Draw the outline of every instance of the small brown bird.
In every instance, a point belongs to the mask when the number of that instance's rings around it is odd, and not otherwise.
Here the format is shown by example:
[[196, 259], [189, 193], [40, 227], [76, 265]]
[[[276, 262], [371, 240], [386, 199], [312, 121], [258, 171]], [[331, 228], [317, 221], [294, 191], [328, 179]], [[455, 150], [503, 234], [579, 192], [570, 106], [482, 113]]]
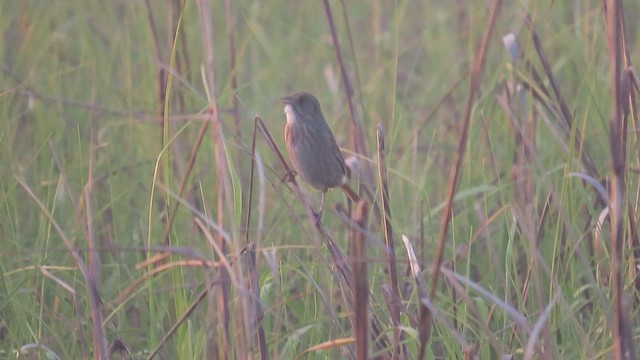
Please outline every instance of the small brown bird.
[[285, 106], [284, 111], [287, 120], [284, 132], [286, 145], [293, 167], [303, 180], [322, 192], [320, 210], [316, 215], [318, 220], [321, 218], [324, 200], [324, 196], [328, 189], [336, 187], [341, 187], [349, 197], [357, 196], [346, 184], [349, 178], [349, 170], [345, 163], [343, 156], [329, 127], [324, 118], [318, 101], [316, 97], [306, 92], [297, 92], [281, 99]]

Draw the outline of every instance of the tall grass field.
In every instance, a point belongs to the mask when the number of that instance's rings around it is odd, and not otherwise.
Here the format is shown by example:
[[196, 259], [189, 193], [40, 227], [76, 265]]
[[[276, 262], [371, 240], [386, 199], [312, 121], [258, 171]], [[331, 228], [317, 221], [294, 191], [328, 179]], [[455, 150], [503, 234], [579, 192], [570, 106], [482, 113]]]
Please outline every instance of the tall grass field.
[[[633, 0], [502, 1], [193, 0], [75, 1], [0, 0], [0, 359], [602, 359], [640, 359], [640, 122], [637, 103], [640, 79], [634, 67], [640, 58], [640, 2]], [[326, 192], [322, 217], [317, 217], [321, 195], [294, 172], [285, 146], [282, 96], [303, 90], [315, 95], [351, 171], [351, 198], [337, 188]]]

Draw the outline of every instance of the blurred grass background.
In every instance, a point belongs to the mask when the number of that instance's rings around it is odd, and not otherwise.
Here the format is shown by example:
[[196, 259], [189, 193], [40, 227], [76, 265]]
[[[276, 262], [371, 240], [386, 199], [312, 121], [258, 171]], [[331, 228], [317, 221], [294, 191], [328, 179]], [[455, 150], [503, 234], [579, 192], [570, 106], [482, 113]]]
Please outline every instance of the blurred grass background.
[[[327, 269], [336, 266], [305, 217], [304, 208], [285, 182], [286, 172], [262, 135], [257, 135], [256, 150], [264, 170], [250, 181], [254, 116], [260, 115], [282, 150], [284, 119], [279, 97], [303, 89], [316, 95], [346, 157], [354, 154], [348, 108], [334, 45], [322, 2], [239, 1], [210, 3], [212, 37], [204, 33], [201, 1], [42, 2], [0, 0], [1, 61], [0, 96], [0, 358], [30, 358], [55, 354], [62, 359], [92, 358], [96, 353], [89, 296], [94, 290], [101, 299], [106, 342], [113, 358], [146, 358], [158, 346], [160, 359], [259, 357], [258, 328], [264, 330], [268, 355], [277, 359], [354, 357], [350, 312], [342, 288]], [[605, 208], [593, 185], [569, 174], [587, 175], [606, 188], [611, 165], [609, 122], [612, 101], [604, 15], [599, 1], [507, 1], [502, 7], [493, 32], [478, 96], [474, 101], [468, 141], [444, 255], [445, 266], [507, 304], [534, 326], [539, 320], [545, 324], [538, 351], [548, 358], [610, 358], [613, 350], [609, 230], [606, 220], [599, 233], [595, 225]], [[370, 152], [359, 160], [375, 168], [376, 125], [385, 127], [391, 215], [403, 295], [399, 328], [389, 317], [382, 235], [375, 217], [371, 217], [368, 255], [371, 311], [382, 321], [381, 333], [390, 343], [394, 329], [401, 329], [404, 357], [419, 357], [419, 297], [407, 270], [407, 255], [399, 235], [406, 235], [413, 243], [429, 285], [440, 224], [469, 90], [469, 69], [488, 18], [486, 2], [450, 1], [330, 2], [349, 77], [355, 88], [354, 101]], [[524, 356], [529, 338], [523, 334], [509, 309], [465, 283], [445, 278], [432, 302], [445, 320], [435, 321], [426, 358], [452, 359], [474, 354], [481, 359]], [[636, 222], [640, 161], [635, 120], [630, 120], [626, 186], [628, 207], [623, 258], [623, 280], [633, 338], [639, 339]], [[232, 263], [228, 297], [220, 296], [220, 277], [200, 260], [221, 260], [195, 219], [194, 208], [231, 234], [225, 251]], [[262, 323], [246, 326], [256, 315], [245, 308], [247, 270], [242, 259], [247, 243], [255, 245]], [[574, 122], [567, 127], [524, 20], [529, 15]], [[215, 148], [220, 139], [207, 129], [200, 147], [193, 147], [211, 107], [210, 94], [214, 94], [229, 167], [222, 172]], [[346, 253], [348, 230], [333, 207], [346, 199], [336, 190], [326, 197], [325, 227]], [[94, 283], [86, 281], [47, 211], [84, 260], [91, 263], [89, 243], [95, 243], [99, 271]], [[145, 278], [153, 269], [142, 262], [160, 253], [168, 214], [179, 204], [169, 232], [170, 260], [175, 266]], [[640, 2], [624, 1], [629, 58], [638, 58]], [[520, 59], [514, 62], [501, 39], [510, 32], [517, 36]], [[391, 348], [371, 345], [372, 356], [390, 358]], [[221, 195], [222, 176], [232, 179], [232, 194]], [[220, 308], [231, 314], [230, 330], [225, 334]], [[214, 48], [213, 68], [207, 68], [206, 47]], [[212, 289], [201, 303], [196, 299], [206, 287]], [[192, 167], [187, 160], [194, 149], [197, 156]], [[318, 195], [309, 190], [310, 201], [317, 205]], [[161, 340], [178, 323], [177, 333]], [[595, 168], [585, 168], [584, 153]], [[204, 81], [214, 72], [215, 85]], [[185, 192], [178, 190], [185, 175]], [[253, 223], [244, 228], [249, 212]], [[195, 310], [181, 319], [193, 303]], [[255, 194], [249, 207], [250, 187]]]

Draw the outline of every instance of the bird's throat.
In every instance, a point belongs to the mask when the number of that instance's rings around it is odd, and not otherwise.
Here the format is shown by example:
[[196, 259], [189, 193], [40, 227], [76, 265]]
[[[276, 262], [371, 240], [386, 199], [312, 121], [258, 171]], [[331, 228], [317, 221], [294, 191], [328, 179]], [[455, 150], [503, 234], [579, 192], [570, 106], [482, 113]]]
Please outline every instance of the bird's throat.
[[296, 117], [296, 113], [292, 106], [290, 104], [286, 104], [284, 108], [284, 112], [286, 116], [287, 123], [291, 124], [296, 123], [297, 119]]

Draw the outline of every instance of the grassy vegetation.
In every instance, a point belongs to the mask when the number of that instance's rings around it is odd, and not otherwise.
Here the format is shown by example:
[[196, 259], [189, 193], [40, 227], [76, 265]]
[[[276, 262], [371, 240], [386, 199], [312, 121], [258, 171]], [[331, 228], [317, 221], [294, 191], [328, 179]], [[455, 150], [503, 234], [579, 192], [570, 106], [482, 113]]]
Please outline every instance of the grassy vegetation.
[[[57, 2], [0, 0], [1, 63], [0, 98], [0, 358], [255, 359], [401, 358], [450, 359], [457, 358], [636, 359], [640, 334], [640, 242], [637, 235], [640, 156], [632, 61], [640, 56], [639, 2], [624, 1], [625, 22], [612, 17], [608, 23], [623, 25], [624, 37], [619, 43], [607, 38], [605, 11], [599, 1], [510, 1], [497, 8], [485, 2], [439, 1], [151, 1]], [[284, 116], [279, 98], [299, 89], [315, 94], [345, 156], [358, 158], [360, 174], [350, 181], [365, 200], [368, 189], [376, 202], [349, 203], [338, 189], [327, 193], [322, 224], [315, 225], [310, 210], [318, 206], [319, 196], [306, 185], [293, 183], [282, 160]], [[611, 59], [621, 59], [624, 48], [630, 61], [615, 69]], [[621, 79], [620, 91], [614, 91], [612, 78]], [[610, 198], [625, 199], [608, 207]], [[503, 41], [512, 32], [515, 43]]]

